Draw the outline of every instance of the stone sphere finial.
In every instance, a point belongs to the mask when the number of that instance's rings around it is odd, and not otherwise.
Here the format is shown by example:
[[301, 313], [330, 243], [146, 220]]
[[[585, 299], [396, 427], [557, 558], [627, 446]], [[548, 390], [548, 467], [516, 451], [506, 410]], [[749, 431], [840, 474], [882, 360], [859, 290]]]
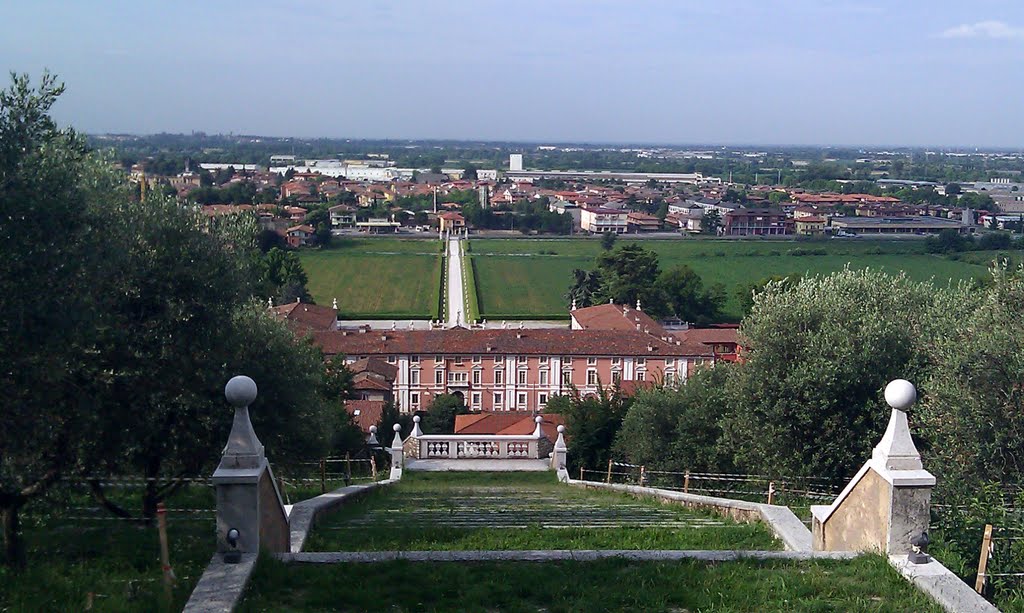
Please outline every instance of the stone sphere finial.
[[536, 424], [538, 424], [542, 423], [543, 419], [540, 415], [536, 416], [534, 420]]
[[376, 434], [378, 430], [377, 426], [373, 425], [371, 427], [370, 425], [369, 432], [372, 434]]
[[896, 379], [887, 384], [885, 389], [884, 396], [887, 403], [893, 408], [899, 410], [904, 411], [914, 404], [917, 398], [917, 394], [915, 386], [910, 382], [904, 379]]
[[225, 396], [228, 403], [237, 408], [247, 407], [254, 401], [257, 396], [257, 385], [250, 377], [243, 375], [238, 375], [230, 379], [225, 387]]
[[564, 425], [559, 425], [556, 429], [559, 434], [563, 434], [564, 433], [566, 429]]
[[421, 419], [419, 415], [415, 415], [413, 418], [413, 422], [416, 423], [420, 423]]
[[401, 429], [401, 425], [396, 423], [396, 424], [393, 425], [393, 431], [397, 433], [400, 432]]

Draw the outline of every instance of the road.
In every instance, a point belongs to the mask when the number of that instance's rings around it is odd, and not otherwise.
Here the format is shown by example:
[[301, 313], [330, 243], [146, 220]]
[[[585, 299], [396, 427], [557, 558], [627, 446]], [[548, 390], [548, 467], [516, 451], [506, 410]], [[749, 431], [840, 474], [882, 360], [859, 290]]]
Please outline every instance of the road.
[[448, 240], [447, 283], [447, 326], [465, 325], [465, 302], [463, 267], [459, 239], [451, 236]]

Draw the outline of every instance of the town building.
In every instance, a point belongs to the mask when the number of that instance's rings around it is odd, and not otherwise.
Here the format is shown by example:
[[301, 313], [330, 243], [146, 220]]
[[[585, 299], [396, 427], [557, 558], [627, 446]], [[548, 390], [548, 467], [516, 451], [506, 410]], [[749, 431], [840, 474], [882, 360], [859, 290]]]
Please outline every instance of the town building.
[[580, 209], [580, 226], [583, 231], [592, 233], [601, 234], [608, 232], [622, 234], [627, 231], [627, 222], [628, 212], [624, 210], [613, 209], [604, 207], [597, 207], [585, 206]]
[[768, 236], [793, 234], [793, 221], [783, 212], [776, 209], [754, 208], [740, 208], [730, 212], [724, 216], [724, 234], [728, 236]]
[[551, 397], [577, 392], [585, 396], [629, 380], [652, 380], [670, 382], [686, 379], [699, 365], [714, 362], [714, 351], [704, 344], [677, 337], [658, 326], [645, 329], [642, 322], [631, 324], [631, 329], [469, 329], [461, 328], [399, 331], [339, 330], [313, 332], [314, 340], [327, 356], [344, 355], [350, 363], [373, 356], [397, 367], [394, 389], [395, 401], [403, 412], [425, 409], [437, 395], [446, 394], [460, 395], [472, 411], [535, 411], [543, 408]]
[[460, 213], [449, 211], [438, 214], [439, 228], [442, 233], [447, 232], [458, 232], [463, 230], [466, 226], [465, 218]]
[[315, 242], [315, 231], [313, 227], [305, 224], [289, 227], [286, 231], [286, 241], [289, 246], [295, 248], [306, 246]]
[[905, 217], [836, 217], [832, 219], [831, 225], [835, 232], [845, 234], [931, 234], [950, 229], [963, 233], [970, 232], [970, 226], [965, 225], [959, 220], [946, 219], [938, 217], [907, 216]]
[[795, 218], [794, 223], [796, 234], [800, 236], [820, 236], [824, 234], [828, 221], [825, 217], [811, 216], [803, 216]]
[[627, 213], [627, 227], [628, 231], [637, 233], [646, 232], [656, 232], [662, 229], [662, 221], [656, 216], [636, 211]]

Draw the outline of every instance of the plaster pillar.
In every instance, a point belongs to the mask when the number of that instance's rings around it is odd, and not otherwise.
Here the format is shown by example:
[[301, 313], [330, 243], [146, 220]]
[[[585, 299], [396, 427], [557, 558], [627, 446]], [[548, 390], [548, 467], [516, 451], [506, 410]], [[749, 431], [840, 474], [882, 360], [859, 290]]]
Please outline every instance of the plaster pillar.
[[556, 440], [552, 454], [552, 467], [556, 472], [557, 477], [560, 482], [565, 482], [569, 481], [569, 477], [566, 466], [567, 447], [564, 438], [565, 426], [560, 424], [557, 428], [558, 436]]
[[892, 408], [888, 425], [883, 437], [873, 450], [871, 459], [865, 463], [832, 505], [812, 507], [813, 521], [813, 545], [815, 550], [834, 550], [877, 551], [890, 555], [910, 553], [911, 549], [910, 539], [928, 531], [930, 516], [930, 495], [936, 481], [934, 476], [924, 469], [918, 452], [910, 434], [905, 411], [916, 401], [916, 389], [908, 380], [896, 379], [885, 388], [885, 399]]
[[[257, 386], [251, 378], [244, 376], [235, 376], [225, 386], [225, 397], [234, 408], [233, 425], [219, 465], [212, 477], [216, 492], [217, 551], [224, 552], [234, 549], [242, 552], [258, 552], [261, 548], [276, 552], [285, 552], [290, 550], [290, 532], [284, 506], [263, 447], [252, 428], [248, 408], [257, 396]], [[227, 534], [233, 528], [239, 533], [235, 548], [227, 542]]]
[[393, 429], [395, 433], [393, 441], [390, 450], [391, 458], [392, 462], [390, 476], [391, 480], [401, 480], [404, 462], [403, 442], [401, 436], [401, 426], [398, 424], [394, 424]]

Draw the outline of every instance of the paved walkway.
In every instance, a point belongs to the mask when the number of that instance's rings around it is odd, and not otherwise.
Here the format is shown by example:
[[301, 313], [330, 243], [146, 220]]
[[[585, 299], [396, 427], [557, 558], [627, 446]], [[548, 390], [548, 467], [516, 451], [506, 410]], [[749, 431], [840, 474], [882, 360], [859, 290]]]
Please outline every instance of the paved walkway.
[[447, 325], [450, 327], [458, 325], [466, 325], [465, 301], [463, 265], [460, 242], [459, 238], [453, 236], [448, 239], [447, 260]]

